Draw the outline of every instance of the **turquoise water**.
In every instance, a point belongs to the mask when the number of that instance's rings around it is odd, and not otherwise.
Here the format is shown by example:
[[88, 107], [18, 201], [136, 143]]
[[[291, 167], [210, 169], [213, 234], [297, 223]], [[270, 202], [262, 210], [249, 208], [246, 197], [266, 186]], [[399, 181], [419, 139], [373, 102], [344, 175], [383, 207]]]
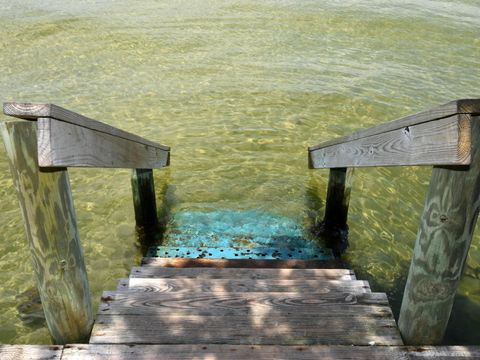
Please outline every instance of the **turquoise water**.
[[176, 213], [170, 224], [170, 230], [165, 233], [163, 241], [166, 246], [185, 246], [200, 247], [204, 246], [219, 247], [243, 247], [248, 248], [273, 245], [285, 247], [315, 247], [314, 238], [305, 231], [303, 226], [290, 217], [274, 216], [266, 212], [254, 211], [235, 211], [224, 209], [213, 211], [197, 211], [189, 212], [185, 211]]
[[[322, 218], [328, 172], [307, 170], [306, 146], [459, 98], [479, 97], [480, 53], [480, 3], [470, 0], [452, 2], [432, 1], [225, 1], [70, 1], [0, 1], [0, 100], [5, 101], [43, 101], [57, 104], [172, 147], [171, 168], [155, 171], [159, 206], [164, 219], [174, 219], [180, 212], [251, 211], [288, 219], [303, 231], [317, 216]], [[430, 173], [428, 167], [360, 169], [355, 173], [350, 215], [350, 248], [346, 257], [360, 277], [371, 281], [374, 291], [386, 291], [397, 311], [403, 288]], [[80, 230], [94, 299], [98, 301], [102, 290], [115, 288], [116, 278], [125, 277], [142, 256], [134, 228], [128, 170], [74, 169], [70, 171]], [[33, 279], [25, 237], [4, 151], [0, 149], [0, 343], [49, 343], [49, 338], [32, 295]], [[453, 343], [480, 343], [480, 245], [478, 231], [473, 242], [445, 342]]]
[[333, 251], [327, 247], [308, 230], [313, 226], [303, 226], [291, 218], [258, 211], [236, 211], [225, 209], [221, 209], [213, 211], [185, 211], [177, 212], [169, 222], [166, 230], [162, 235], [161, 246], [150, 247], [146, 256], [198, 258], [251, 259], [311, 259], [334, 260]]

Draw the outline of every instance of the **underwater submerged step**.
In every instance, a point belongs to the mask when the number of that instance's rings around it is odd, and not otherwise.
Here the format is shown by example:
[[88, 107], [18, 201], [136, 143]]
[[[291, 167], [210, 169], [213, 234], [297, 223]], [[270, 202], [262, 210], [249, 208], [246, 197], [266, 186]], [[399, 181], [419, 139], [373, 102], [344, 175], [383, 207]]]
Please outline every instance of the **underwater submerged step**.
[[327, 260], [334, 259], [331, 250], [325, 247], [316, 239], [311, 237], [310, 233], [306, 231], [300, 220], [263, 211], [246, 210], [219, 209], [212, 211], [182, 211], [176, 212], [165, 233], [161, 246], [151, 248], [145, 256], [150, 257], [197, 259], [261, 260]]
[[283, 216], [254, 210], [240, 210], [223, 209], [212, 211], [180, 211], [175, 213], [172, 220], [168, 225], [162, 245], [171, 246], [206, 247], [218, 248], [223, 247], [243, 248], [262, 247], [288, 247], [297, 248], [314, 246], [316, 241], [306, 239], [303, 226], [298, 220]]
[[296, 259], [307, 260], [311, 259], [318, 260], [329, 260], [334, 258], [330, 249], [316, 248], [269, 247], [242, 248], [222, 247], [193, 247], [171, 246], [154, 246], [149, 249], [146, 257], [177, 258], [200, 259], [241, 259], [264, 260], [285, 260]]

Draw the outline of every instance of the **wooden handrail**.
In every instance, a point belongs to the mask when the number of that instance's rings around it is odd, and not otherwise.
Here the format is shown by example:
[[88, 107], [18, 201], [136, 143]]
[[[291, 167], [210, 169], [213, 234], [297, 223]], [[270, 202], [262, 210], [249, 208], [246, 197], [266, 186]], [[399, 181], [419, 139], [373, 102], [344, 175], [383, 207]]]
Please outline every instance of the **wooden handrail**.
[[354, 133], [350, 135], [338, 138], [308, 148], [310, 168], [327, 168], [414, 165], [465, 165], [470, 163], [470, 124], [464, 114], [473, 115], [480, 113], [480, 99], [464, 99], [450, 102], [441, 106]]
[[434, 165], [432, 175], [418, 232], [399, 317], [399, 328], [406, 344], [439, 344], [443, 338], [467, 256], [480, 207], [480, 99], [455, 100], [442, 106], [368, 129], [309, 148], [309, 168], [331, 168], [324, 219], [320, 227], [326, 237], [337, 237], [337, 248], [344, 249], [348, 231], [347, 216], [350, 193], [351, 174], [346, 168], [370, 166], [417, 165]]
[[139, 227], [155, 227], [157, 222], [155, 195], [152, 169], [167, 166], [169, 162], [170, 148], [86, 117], [52, 104], [4, 103], [4, 114], [32, 121], [8, 121], [0, 124], [0, 128], [7, 152], [9, 163], [23, 216], [37, 283], [48, 328], [56, 344], [63, 344], [87, 341], [93, 324], [93, 316], [90, 291], [74, 208], [67, 167], [117, 167], [134, 169], [131, 178], [136, 222]]
[[23, 119], [34, 120], [41, 118], [51, 118], [97, 131], [107, 134], [133, 141], [154, 147], [169, 151], [170, 147], [148, 140], [136, 135], [111, 126], [107, 124], [89, 118], [85, 116], [63, 108], [54, 104], [42, 103], [32, 103], [6, 102], [3, 105], [3, 110], [5, 115], [11, 116]]
[[415, 114], [404, 117], [366, 129], [358, 131], [346, 136], [336, 138], [322, 143], [318, 145], [309, 147], [309, 151], [311, 151], [328, 146], [339, 144], [387, 132], [393, 130], [402, 128], [452, 116], [458, 114], [480, 114], [480, 99], [461, 99], [452, 101], [434, 108], [425, 110]]
[[37, 138], [38, 146], [38, 161], [40, 167], [83, 167], [122, 168], [158, 168], [169, 165], [170, 147], [156, 143], [135, 135], [52, 104], [16, 103], [4, 103], [4, 114], [28, 120], [35, 120], [38, 124]]

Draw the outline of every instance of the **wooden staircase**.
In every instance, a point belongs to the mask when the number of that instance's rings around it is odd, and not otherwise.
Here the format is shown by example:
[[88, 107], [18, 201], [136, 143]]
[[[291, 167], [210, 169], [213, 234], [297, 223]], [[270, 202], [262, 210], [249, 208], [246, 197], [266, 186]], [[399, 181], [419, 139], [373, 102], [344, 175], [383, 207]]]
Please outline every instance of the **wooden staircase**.
[[[89, 286], [76, 221], [67, 167], [112, 167], [133, 169], [132, 184], [136, 224], [141, 228], [153, 227], [158, 221], [152, 169], [170, 165], [170, 148], [133, 135], [52, 104], [4, 103], [4, 114], [27, 120], [2, 123], [1, 129], [24, 219], [39, 290], [50, 333], [55, 343], [67, 345], [0, 345], [0, 359], [296, 359], [426, 359], [480, 358], [480, 346], [404, 347], [385, 294], [371, 292], [368, 283], [356, 280], [352, 271], [335, 267], [335, 259], [298, 259], [301, 248], [296, 242], [286, 241], [295, 251], [290, 260], [266, 259], [282, 256], [282, 252], [259, 251], [255, 256], [264, 259], [234, 259], [145, 259], [143, 266], [133, 269], [130, 278], [121, 280], [116, 291], [104, 293], [89, 344], [74, 344], [89, 338], [93, 318]], [[346, 234], [351, 168], [366, 166], [391, 166], [434, 165], [432, 179], [419, 231], [400, 313], [400, 325], [405, 341], [410, 344], [435, 344], [441, 342], [470, 245], [477, 215], [480, 147], [480, 100], [463, 99], [309, 148], [309, 167], [314, 168], [331, 168], [323, 224], [325, 234]], [[271, 239], [262, 235], [264, 243], [237, 236], [238, 232], [226, 234], [248, 248], [253, 242], [270, 248], [292, 238], [292, 233]], [[173, 237], [174, 246], [198, 246]], [[235, 246], [221, 237], [218, 246]], [[203, 241], [212, 246], [208, 230]], [[443, 240], [440, 245], [435, 236], [442, 231]], [[455, 218], [460, 226], [450, 226]], [[253, 214], [255, 224], [258, 229], [257, 215]]]
[[104, 292], [89, 344], [68, 344], [64, 346], [0, 345], [0, 358], [15, 359], [62, 360], [102, 360], [113, 359], [146, 360], [164, 359], [231, 360], [253, 359], [272, 360], [315, 360], [392, 359], [396, 360], [417, 359], [480, 359], [480, 346], [404, 346], [384, 293], [371, 292], [368, 282], [357, 280], [352, 270], [335, 268], [318, 268], [324, 264], [333, 265], [332, 261], [310, 260], [282, 260], [145, 258], [142, 266], [133, 268], [128, 279], [119, 279], [117, 291]]
[[[249, 260], [249, 268], [224, 267], [220, 268], [215, 266], [236, 266], [230, 261], [210, 261], [211, 267], [165, 267], [180, 264], [170, 259], [146, 259], [143, 266], [132, 269], [129, 280], [121, 279], [117, 291], [104, 292], [90, 340], [91, 344], [178, 344], [195, 346], [199, 344], [258, 345], [403, 345], [385, 293], [372, 293], [367, 281], [357, 280], [353, 272], [347, 269], [320, 269], [276, 268], [275, 259], [268, 263]], [[295, 259], [294, 266], [301, 266], [303, 261]], [[194, 266], [196, 261], [190, 258], [187, 266]]]

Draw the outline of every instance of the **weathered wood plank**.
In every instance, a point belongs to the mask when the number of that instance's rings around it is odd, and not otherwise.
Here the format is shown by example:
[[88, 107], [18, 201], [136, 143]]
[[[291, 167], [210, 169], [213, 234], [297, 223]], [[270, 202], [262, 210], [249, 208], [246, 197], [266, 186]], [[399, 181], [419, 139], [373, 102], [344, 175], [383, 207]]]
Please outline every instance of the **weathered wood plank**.
[[337, 318], [331, 317], [321, 318], [308, 315], [291, 314], [285, 317], [279, 316], [270, 317], [261, 315], [257, 316], [177, 316], [169, 314], [159, 316], [122, 316], [98, 315], [89, 343], [162, 344], [180, 344], [184, 343], [201, 344], [279, 344], [290, 345], [323, 344], [344, 344], [367, 345], [373, 342], [379, 345], [403, 345], [394, 320], [382, 318], [355, 316]]
[[145, 265], [141, 267], [133, 267], [131, 271], [130, 278], [174, 278], [219, 279], [286, 279], [307, 279], [318, 278], [336, 280], [351, 280], [353, 271], [345, 269], [253, 269], [231, 268], [166, 268], [150, 265]]
[[304, 293], [307, 292], [319, 294], [325, 294], [334, 292], [339, 293], [346, 293], [350, 292], [359, 293], [371, 293], [369, 283], [365, 281], [356, 281], [348, 280], [344, 281], [320, 279], [300, 279], [296, 280], [260, 279], [255, 280], [247, 279], [204, 279], [194, 278], [172, 279], [168, 278], [164, 279], [158, 278], [130, 278], [123, 288], [135, 292], [157, 292], [162, 293], [167, 292], [180, 293], [185, 292], [189, 293], [202, 292], [206, 293], [221, 292], [296, 292]]
[[[458, 285], [465, 263], [480, 208], [480, 117], [476, 117], [472, 122], [472, 164], [467, 167], [434, 167], [419, 228], [399, 318], [399, 327], [407, 344], [436, 344], [441, 342], [447, 325]], [[468, 114], [459, 116], [469, 118]], [[470, 122], [470, 118], [464, 120]]]
[[411, 347], [412, 346], [404, 348], [408, 355], [408, 359], [414, 360], [417, 359], [424, 359], [447, 360], [463, 358], [474, 359], [480, 359], [480, 346], [440, 346], [436, 347], [430, 346], [419, 346]]
[[341, 268], [342, 263], [337, 260], [273, 260], [229, 259], [209, 259], [169, 258], [150, 257], [142, 259], [142, 264], [147, 265], [153, 265], [165, 267], [186, 268], [210, 267], [217, 268], [270, 268], [293, 269], [308, 269], [327, 268], [336, 269]]
[[122, 278], [118, 280], [117, 285], [117, 290], [128, 290], [129, 286], [129, 279], [127, 278]]
[[150, 169], [133, 169], [131, 179], [135, 217], [137, 227], [146, 228], [152, 228], [156, 226], [158, 221], [157, 216], [157, 212], [153, 171]]
[[450, 117], [416, 125], [409, 126], [383, 133], [324, 147], [309, 151], [310, 163], [313, 168], [329, 168], [410, 165], [464, 165], [470, 163], [470, 123], [458, 114]]
[[30, 120], [35, 120], [38, 118], [51, 118], [90, 129], [117, 137], [136, 142], [156, 148], [170, 151], [170, 147], [154, 142], [150, 141], [141, 137], [89, 118], [74, 112], [53, 104], [39, 103], [31, 103], [5, 102], [3, 105], [3, 111], [5, 115], [13, 116], [19, 118]]
[[287, 316], [294, 313], [298, 315], [307, 314], [318, 317], [368, 316], [389, 318], [393, 319], [393, 315], [384, 294], [358, 293], [342, 293], [336, 292], [326, 293], [293, 293], [245, 292], [231, 293], [227, 292], [203, 293], [145, 293], [120, 291], [122, 292], [104, 292], [102, 296], [98, 314], [109, 315], [144, 315], [161, 316], [170, 314], [181, 315], [226, 316]]
[[52, 346], [46, 345], [0, 345], [0, 359], [7, 360], [60, 360], [62, 355], [63, 346], [53, 345]]
[[309, 147], [309, 151], [312, 151], [330, 146], [344, 143], [396, 130], [436, 120], [453, 116], [457, 114], [480, 114], [480, 99], [460, 99], [411, 115], [366, 129], [358, 131], [352, 134], [327, 141], [317, 145]]
[[270, 360], [362, 360], [366, 359], [373, 360], [383, 360], [387, 359], [394, 360], [421, 359], [450, 360], [462, 358], [471, 359], [480, 359], [480, 347], [474, 346], [413, 347], [393, 346], [350, 346], [334, 345], [330, 346], [324, 345], [300, 346], [264, 345], [218, 345], [212, 344], [204, 345], [200, 344], [184, 345], [105, 345], [92, 344], [88, 345], [72, 345], [66, 346], [62, 360], [96, 360], [111, 359], [152, 360], [162, 359], [177, 360], [193, 359], [204, 360], [222, 359], [227, 360], [249, 360], [253, 359]]
[[168, 165], [169, 152], [157, 147], [143, 144], [98, 131], [49, 118], [38, 118], [38, 144], [39, 166], [44, 167], [96, 167], [119, 168], [158, 168]]
[[48, 327], [55, 342], [61, 344], [69, 342], [82, 342], [87, 340], [93, 323], [93, 315], [89, 287], [79, 235], [77, 228], [75, 212], [68, 176], [66, 169], [58, 169], [46, 171], [39, 169], [37, 162], [37, 140], [36, 123], [15, 121], [4, 123], [0, 126], [14, 182], [21, 208], [38, 288]]

